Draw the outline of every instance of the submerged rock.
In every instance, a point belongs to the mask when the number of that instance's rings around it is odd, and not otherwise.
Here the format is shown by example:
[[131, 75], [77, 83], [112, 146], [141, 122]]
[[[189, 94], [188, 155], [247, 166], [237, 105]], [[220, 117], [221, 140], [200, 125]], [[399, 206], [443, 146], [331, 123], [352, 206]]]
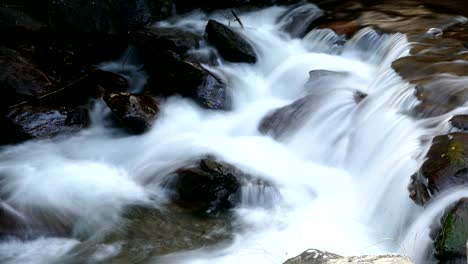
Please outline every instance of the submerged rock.
[[455, 186], [459, 186], [468, 183], [468, 156], [468, 134], [460, 133], [450, 133], [452, 134], [438, 136], [433, 139], [431, 147], [426, 156], [426, 160], [417, 173], [412, 176], [412, 181], [409, 186], [410, 196], [417, 204], [424, 205], [430, 200], [432, 196], [439, 192]]
[[434, 243], [435, 247], [434, 255], [442, 262], [447, 263], [445, 262], [455, 263], [456, 260], [459, 263], [465, 263], [467, 256], [467, 250], [466, 246], [468, 239], [468, 198], [464, 198], [457, 203], [443, 218], [442, 223], [442, 228], [438, 233]]
[[107, 94], [104, 98], [106, 103], [121, 125], [131, 133], [135, 134], [139, 134], [143, 133], [151, 127], [159, 112], [159, 107], [155, 100], [150, 95], [140, 95], [123, 92], [119, 93], [113, 93]]
[[357, 263], [376, 264], [411, 264], [412, 262], [409, 257], [406, 257], [398, 255], [386, 255], [362, 256], [344, 257], [331, 253], [323, 251], [313, 249], [309, 249], [298, 256], [288, 260], [283, 264], [340, 264]]
[[[72, 232], [72, 226], [73, 226], [71, 218], [64, 215], [62, 213], [52, 212], [48, 209], [42, 208], [25, 208], [21, 211], [16, 209], [9, 204], [1, 200], [0, 201], [0, 240], [7, 239], [11, 239], [32, 240], [41, 237], [70, 237]], [[3, 197], [6, 193], [2, 193]]]
[[309, 31], [312, 24], [316, 20], [324, 15], [324, 12], [314, 4], [304, 4], [290, 10], [282, 17], [280, 21], [283, 25], [281, 29], [289, 34], [292, 38], [298, 38], [302, 37]]
[[[191, 250], [213, 246], [222, 242], [229, 242], [232, 238], [232, 232], [233, 226], [231, 216], [209, 218], [193, 216], [182, 212], [175, 207], [156, 208], [145, 205], [131, 205], [124, 209], [122, 216], [122, 220], [105, 238], [103, 244], [118, 244], [120, 250], [115, 254], [106, 259], [106, 262], [120, 264], [153, 262], [155, 257], [177, 252]], [[84, 250], [96, 250], [96, 248], [85, 247]], [[73, 261], [76, 261], [77, 256], [73, 255]], [[80, 246], [74, 250], [81, 251]], [[81, 262], [87, 262], [85, 257]], [[163, 261], [160, 263], [169, 263]]]
[[214, 46], [215, 46], [221, 56], [226, 60], [231, 62], [235, 62], [256, 63], [257, 57], [254, 49], [250, 43], [242, 36], [238, 33], [226, 26], [214, 20], [209, 20], [205, 30], [207, 37], [208, 42]]
[[286, 106], [274, 110], [265, 116], [261, 121], [259, 125], [258, 130], [263, 134], [271, 135], [274, 139], [282, 139], [285, 137], [301, 128], [308, 116], [312, 113], [314, 106], [312, 96], [309, 95], [297, 100], [290, 104]]

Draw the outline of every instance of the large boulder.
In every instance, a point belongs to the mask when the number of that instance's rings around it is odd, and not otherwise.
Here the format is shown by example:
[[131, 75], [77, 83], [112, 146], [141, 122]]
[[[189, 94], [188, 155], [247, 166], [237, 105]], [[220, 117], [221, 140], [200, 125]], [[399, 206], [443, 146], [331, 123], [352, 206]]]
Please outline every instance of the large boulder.
[[239, 202], [239, 194], [242, 178], [251, 177], [230, 164], [218, 161], [210, 157], [199, 160], [194, 165], [177, 170], [174, 174], [169, 177], [165, 186], [171, 191], [173, 200], [182, 207], [187, 208], [196, 213], [209, 214], [215, 213], [232, 208]]
[[296, 6], [287, 12], [279, 21], [283, 24], [281, 29], [289, 34], [292, 38], [299, 38], [304, 36], [311, 28], [312, 23], [324, 15], [324, 12], [319, 8], [315, 5], [309, 3]]
[[313, 249], [309, 249], [298, 256], [288, 260], [283, 264], [350, 264], [354, 263], [379, 264], [411, 264], [412, 262], [409, 257], [402, 256], [398, 255], [376, 255], [345, 257], [340, 256], [332, 253]]
[[153, 26], [151, 27], [146, 27], [132, 34], [131, 39], [134, 44], [145, 52], [148, 53], [152, 53], [159, 50], [161, 51], [170, 50], [180, 55], [184, 55], [191, 49], [196, 49], [200, 47], [200, 43], [202, 40], [201, 36], [193, 32], [179, 28], [171, 27], [157, 27]]
[[[145, 89], [154, 95], [173, 95], [177, 94], [182, 96], [191, 98], [201, 106], [210, 109], [220, 109], [227, 110], [231, 109], [231, 96], [225, 84], [216, 76], [199, 64], [184, 59], [180, 56], [172, 51], [165, 52], [151, 55], [145, 60], [145, 67], [149, 75], [148, 83]], [[154, 57], [157, 61], [151, 60], [147, 60]]]
[[451, 187], [462, 185], [468, 183], [468, 178], [467, 174], [468, 168], [468, 134], [460, 133], [456, 132], [445, 135], [438, 136], [433, 139], [431, 147], [426, 156], [426, 159], [419, 171], [412, 176], [412, 180], [409, 187], [410, 192], [410, 196], [417, 204], [424, 205], [430, 200], [432, 196]]
[[159, 112], [159, 105], [151, 96], [144, 94], [141, 95], [124, 92], [118, 93], [105, 94], [104, 100], [122, 127], [123, 127], [132, 134], [141, 134], [148, 130], [156, 119]]
[[209, 20], [205, 30], [207, 37], [208, 42], [214, 46], [215, 46], [219, 53], [224, 59], [228, 61], [235, 62], [256, 63], [257, 57], [254, 49], [250, 43], [243, 37], [232, 29], [214, 20]]
[[168, 191], [173, 202], [181, 208], [189, 212], [200, 215], [217, 215], [238, 205], [258, 207], [271, 207], [275, 201], [279, 198], [278, 190], [274, 187], [272, 183], [262, 178], [244, 172], [233, 165], [226, 162], [221, 161], [210, 155], [206, 156], [191, 162], [172, 173], [168, 174], [163, 184]]
[[459, 263], [465, 263], [467, 251], [466, 245], [468, 240], [468, 198], [464, 198], [457, 203], [442, 219], [442, 226], [435, 239], [435, 249], [434, 254], [442, 263], [455, 263], [458, 259]]

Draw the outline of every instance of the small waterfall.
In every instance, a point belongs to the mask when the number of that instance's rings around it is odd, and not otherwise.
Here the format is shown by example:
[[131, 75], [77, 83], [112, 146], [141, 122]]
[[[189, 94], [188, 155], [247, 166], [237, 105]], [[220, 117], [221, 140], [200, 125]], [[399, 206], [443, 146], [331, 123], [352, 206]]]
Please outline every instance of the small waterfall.
[[[165, 176], [195, 157], [211, 153], [253, 175], [261, 175], [263, 181], [247, 181], [240, 190], [241, 205], [233, 211], [234, 222], [243, 228], [234, 231], [232, 241], [212, 247], [151, 257], [153, 263], [280, 263], [308, 248], [317, 248], [345, 255], [396, 252], [412, 255], [418, 263], [425, 263], [429, 241], [427, 228], [443, 208], [460, 197], [468, 195], [464, 189], [442, 196], [423, 212], [409, 200], [407, 188], [410, 176], [420, 167], [428, 147], [420, 141], [436, 129], [446, 129], [447, 117], [421, 122], [408, 117], [406, 112], [418, 102], [413, 93], [414, 86], [403, 81], [391, 68], [391, 62], [409, 53], [409, 43], [403, 34], [380, 34], [369, 28], [363, 29], [348, 41], [328, 29], [317, 29], [310, 32], [302, 39], [292, 39], [283, 32], [277, 21], [287, 8], [273, 7], [258, 11], [239, 14], [245, 27], [232, 23], [230, 27], [240, 31], [254, 46], [260, 58], [255, 65], [237, 64], [220, 61], [220, 65], [206, 67], [222, 76], [233, 96], [233, 111], [218, 112], [202, 109], [189, 99], [173, 96], [162, 102], [160, 117], [149, 132], [140, 136], [124, 136], [102, 125], [107, 111], [102, 102], [98, 102], [92, 115], [93, 127], [67, 139], [34, 141], [2, 149], [0, 153], [0, 204], [26, 222], [48, 227], [50, 219], [56, 219], [71, 238], [39, 237], [32, 241], [10, 240], [0, 241], [0, 263], [63, 263], [92, 248], [94, 253], [84, 257], [89, 263], [105, 262], [118, 254], [123, 244], [107, 243], [98, 239], [120, 222], [123, 208], [136, 204], [162, 206], [167, 198], [159, 186]], [[309, 98], [310, 110], [300, 128], [281, 141], [258, 132], [259, 124], [267, 114], [304, 97]], [[133, 92], [142, 91], [145, 75], [130, 54], [125, 54], [120, 61], [99, 65], [103, 69], [119, 73], [129, 79]], [[180, 27], [202, 33], [208, 17], [223, 21], [223, 15], [195, 13], [178, 20], [162, 22], [157, 26]], [[334, 73], [336, 77], [321, 78], [317, 71]], [[356, 91], [364, 96], [356, 101]], [[428, 121], [437, 125], [428, 127]]]

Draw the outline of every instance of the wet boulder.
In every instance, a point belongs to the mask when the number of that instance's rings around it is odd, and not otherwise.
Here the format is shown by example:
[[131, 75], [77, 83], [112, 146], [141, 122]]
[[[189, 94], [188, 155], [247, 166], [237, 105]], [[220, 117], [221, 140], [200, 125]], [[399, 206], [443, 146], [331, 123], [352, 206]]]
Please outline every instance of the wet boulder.
[[159, 105], [151, 96], [144, 94], [140, 95], [123, 92], [118, 93], [105, 94], [104, 100], [122, 127], [132, 134], [141, 134], [148, 130], [156, 119], [159, 112]]
[[283, 31], [288, 33], [291, 37], [295, 38], [299, 38], [304, 36], [310, 29], [312, 23], [324, 15], [324, 12], [319, 8], [315, 5], [309, 3], [296, 6], [290, 10], [280, 19], [280, 23], [283, 24], [281, 28]]
[[26, 100], [30, 100], [54, 90], [55, 88], [55, 82], [45, 73], [39, 69], [31, 62], [12, 49], [0, 47], [0, 73], [1, 93], [0, 100], [3, 106], [13, 105]]
[[77, 109], [73, 109], [65, 107], [59, 107], [27, 105], [23, 105], [10, 109], [6, 116], [7, 128], [11, 130], [10, 134], [15, 134], [15, 137], [19, 137], [14, 143], [28, 139], [38, 139], [51, 138], [56, 136], [69, 134], [78, 132], [83, 128], [88, 127], [90, 122], [87, 109], [83, 108]]
[[158, 96], [161, 95], [165, 96], [177, 94], [186, 97], [191, 98], [201, 106], [210, 109], [218, 109], [227, 110], [231, 109], [231, 96], [225, 84], [219, 78], [197, 63], [191, 62], [182, 58], [174, 52], [168, 52], [158, 55], [159, 62], [151, 61], [145, 62], [145, 66], [149, 75], [148, 83], [145, 89], [154, 95]]
[[159, 50], [163, 51], [170, 50], [180, 55], [184, 55], [191, 49], [198, 49], [203, 38], [199, 35], [193, 32], [179, 28], [171, 27], [157, 27], [153, 26], [151, 27], [146, 27], [132, 34], [131, 40], [138, 48], [143, 49], [143, 52], [152, 53]]
[[309, 115], [312, 113], [314, 106], [313, 97], [309, 95], [297, 100], [290, 104], [272, 111], [265, 116], [261, 121], [259, 125], [258, 130], [263, 134], [269, 135], [276, 139], [281, 140], [300, 129]]
[[196, 213], [207, 214], [211, 214], [230, 209], [234, 207], [239, 201], [238, 195], [241, 185], [241, 179], [249, 176], [232, 165], [224, 162], [218, 161], [213, 158], [204, 158], [197, 161], [193, 165], [177, 170], [174, 174], [169, 177], [165, 187], [169, 189], [173, 200], [180, 206]]
[[468, 240], [468, 198], [464, 198], [457, 203], [442, 219], [442, 226], [436, 237], [434, 244], [435, 245], [434, 254], [442, 263], [465, 263], [467, 251], [466, 245]]
[[274, 203], [280, 199], [280, 195], [273, 183], [258, 176], [249, 174], [239, 169], [232, 164], [218, 160], [214, 156], [208, 155], [191, 162], [172, 173], [168, 174], [162, 186], [167, 189], [172, 201], [180, 208], [185, 211], [197, 215], [203, 215], [216, 216], [240, 204], [251, 207], [271, 207]]
[[421, 167], [418, 172], [413, 175], [409, 188], [410, 192], [410, 196], [417, 204], [424, 205], [430, 200], [432, 196], [451, 187], [458, 186], [468, 183], [468, 157], [468, 134], [460, 133], [451, 133], [447, 135], [436, 136], [433, 140], [431, 147], [426, 156], [426, 160]]
[[207, 25], [205, 29], [207, 41], [216, 48], [221, 56], [226, 60], [231, 62], [248, 63], [256, 63], [257, 57], [254, 49], [250, 43], [240, 34], [236, 32], [232, 29], [214, 20], [209, 20]]

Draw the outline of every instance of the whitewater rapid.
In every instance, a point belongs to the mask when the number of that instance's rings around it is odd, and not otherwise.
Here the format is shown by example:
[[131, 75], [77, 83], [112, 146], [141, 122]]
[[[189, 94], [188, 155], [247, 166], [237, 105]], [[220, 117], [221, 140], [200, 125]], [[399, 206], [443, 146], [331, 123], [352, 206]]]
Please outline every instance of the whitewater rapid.
[[[93, 126], [70, 138], [34, 141], [3, 149], [0, 155], [1, 192], [9, 195], [2, 201], [27, 220], [31, 211], [44, 210], [60, 219], [74, 219], [72, 239], [43, 237], [30, 241], [13, 240], [0, 242], [0, 260], [4, 263], [61, 263], [84, 239], [103, 233], [119, 221], [121, 210], [125, 205], [143, 203], [163, 204], [166, 199], [158, 187], [164, 173], [186, 160], [210, 152], [248, 172], [269, 180], [278, 188], [278, 194], [256, 199], [255, 193], [245, 194], [247, 202], [235, 210], [235, 219], [249, 228], [235, 234], [234, 242], [219, 247], [176, 253], [152, 259], [149, 263], [281, 263], [309, 248], [316, 248], [344, 255], [357, 255], [387, 252], [394, 252], [416, 256], [429, 241], [429, 237], [416, 241], [411, 239], [410, 225], [422, 213], [408, 197], [407, 187], [410, 176], [419, 168], [428, 146], [421, 143], [421, 138], [433, 132], [419, 121], [413, 120], [405, 115], [417, 102], [413, 94], [413, 86], [403, 81], [391, 68], [391, 61], [408, 54], [410, 46], [403, 34], [381, 35], [370, 29], [363, 29], [344, 45], [340, 44], [341, 37], [326, 29], [312, 31], [302, 39], [290, 39], [281, 29], [278, 19], [287, 8], [273, 7], [261, 11], [239, 14], [245, 28], [231, 21], [230, 26], [240, 31], [254, 46], [258, 54], [258, 63], [252, 65], [221, 62], [219, 66], [206, 67], [226, 81], [233, 96], [233, 111], [225, 112], [202, 109], [188, 99], [175, 96], [161, 102], [161, 114], [150, 131], [140, 136], [126, 136], [106, 126], [104, 116], [110, 112], [98, 101], [92, 114]], [[263, 117], [272, 110], [289, 104], [306, 95], [312, 95], [314, 108], [301, 129], [286, 139], [279, 141], [258, 133], [258, 126]], [[208, 19], [204, 14], [197, 13], [176, 21], [160, 23], [159, 26], [176, 27], [202, 31]], [[89, 263], [105, 263], [106, 258], [118, 254], [119, 245], [98, 244], [94, 255], [89, 257]], [[328, 79], [321, 83], [308, 77], [311, 70], [327, 70], [349, 73], [345, 78]], [[141, 91], [144, 83], [139, 67], [129, 66], [132, 73], [134, 91]], [[355, 102], [354, 95], [357, 90], [368, 95], [359, 103]], [[119, 63], [103, 65], [106, 70], [115, 70]], [[211, 17], [223, 22], [225, 18], [218, 13]], [[274, 207], [264, 207], [261, 203], [271, 203]], [[446, 117], [436, 121], [443, 123]]]

